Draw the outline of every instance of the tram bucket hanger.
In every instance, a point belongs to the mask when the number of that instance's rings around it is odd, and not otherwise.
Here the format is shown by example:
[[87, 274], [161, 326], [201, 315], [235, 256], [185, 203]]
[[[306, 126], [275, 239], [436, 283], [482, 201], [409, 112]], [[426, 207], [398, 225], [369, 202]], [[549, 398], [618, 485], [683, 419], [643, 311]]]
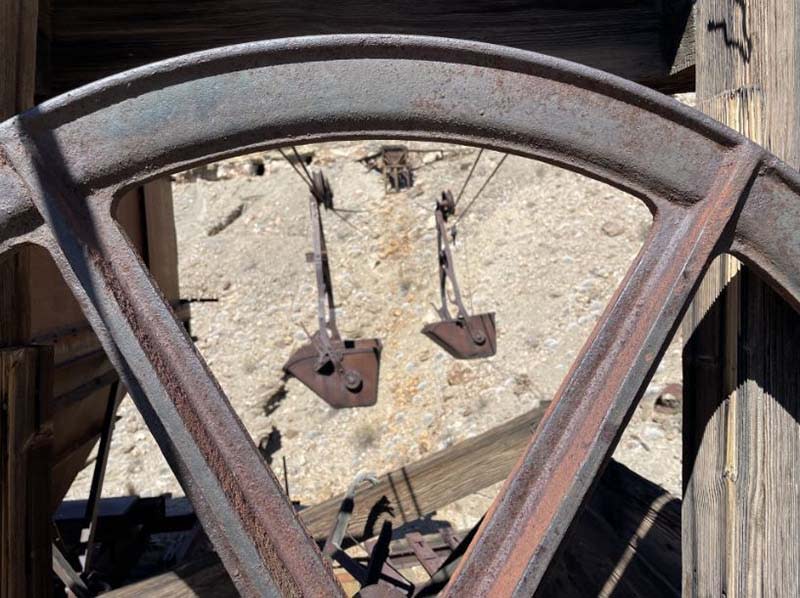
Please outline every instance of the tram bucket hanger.
[[[495, 316], [493, 312], [470, 315], [464, 306], [455, 273], [454, 264], [450, 248], [446, 226], [447, 219], [455, 212], [455, 202], [451, 192], [447, 190], [442, 193], [442, 199], [437, 202], [435, 213], [437, 232], [437, 246], [438, 250], [440, 291], [442, 306], [437, 311], [441, 321], [424, 325], [422, 332], [456, 359], [473, 359], [490, 357], [496, 353], [496, 337]], [[447, 294], [447, 281], [453, 288], [453, 300], [449, 300]], [[456, 316], [452, 316], [448, 308], [448, 302], [455, 304]]]
[[310, 338], [310, 342], [299, 348], [289, 359], [284, 366], [285, 371], [299, 380], [334, 408], [373, 406], [377, 400], [380, 358], [383, 343], [378, 339], [343, 340], [336, 325], [333, 291], [320, 208], [333, 209], [333, 193], [327, 180], [321, 172], [314, 172], [312, 179], [313, 183], [309, 203], [312, 234], [313, 252], [306, 257], [314, 263], [318, 294], [318, 329]]

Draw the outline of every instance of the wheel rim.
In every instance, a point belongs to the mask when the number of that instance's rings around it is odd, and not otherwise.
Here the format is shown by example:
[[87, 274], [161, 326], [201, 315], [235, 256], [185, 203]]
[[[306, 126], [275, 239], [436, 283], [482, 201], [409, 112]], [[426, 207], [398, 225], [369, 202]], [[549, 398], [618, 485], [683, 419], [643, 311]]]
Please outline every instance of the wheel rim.
[[0, 252], [27, 242], [47, 247], [196, 508], [197, 513], [239, 590], [247, 594], [341, 594], [340, 588], [210, 372], [157, 290], [112, 218], [113, 199], [124, 190], [152, 178], [216, 158], [293, 143], [374, 137], [433, 139], [487, 147], [547, 161], [602, 180], [643, 199], [654, 213], [654, 224], [642, 250], [561, 387], [552, 406], [494, 504], [446, 592], [455, 595], [532, 594], [623, 429], [711, 258], [731, 251], [761, 272], [797, 308], [800, 302], [800, 179], [778, 160], [744, 138], [668, 98], [612, 76], [563, 61], [489, 45], [432, 38], [363, 35], [292, 39], [230, 47], [174, 59], [109, 78], [51, 101], [0, 125]]

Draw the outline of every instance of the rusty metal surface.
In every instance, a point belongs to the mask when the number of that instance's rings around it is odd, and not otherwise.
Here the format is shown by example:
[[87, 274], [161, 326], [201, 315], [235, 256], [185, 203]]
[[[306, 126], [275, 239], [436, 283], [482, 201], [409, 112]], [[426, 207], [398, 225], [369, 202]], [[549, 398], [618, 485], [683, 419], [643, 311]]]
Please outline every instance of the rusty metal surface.
[[313, 335], [309, 335], [309, 342], [296, 350], [284, 366], [285, 371], [294, 376], [334, 408], [363, 407], [373, 405], [377, 402], [380, 359], [382, 345], [380, 339], [343, 340], [336, 322], [336, 310], [326, 242], [320, 207], [333, 211], [333, 192], [327, 180], [318, 170], [311, 178], [309, 204], [313, 251], [308, 257], [314, 264], [316, 277], [318, 329]]
[[[465, 307], [455, 272], [455, 266], [448, 238], [451, 233], [447, 230], [446, 221], [455, 213], [456, 203], [451, 192], [447, 189], [437, 201], [435, 212], [437, 232], [437, 247], [440, 297], [442, 305], [437, 311], [441, 320], [424, 326], [422, 332], [456, 359], [473, 359], [493, 356], [496, 352], [496, 329], [494, 313], [470, 315]], [[454, 304], [456, 311], [455, 316], [451, 315], [448, 304]], [[452, 300], [448, 297], [447, 288], [448, 282], [453, 292]]]
[[36, 243], [49, 250], [187, 492], [238, 589], [245, 595], [340, 595], [341, 590], [199, 354], [113, 220], [113, 198], [127, 188], [163, 174], [236, 153], [303, 142], [376, 137], [442, 140], [491, 148], [547, 161], [602, 180], [642, 198], [654, 214], [654, 225], [641, 252], [563, 384], [549, 412], [490, 511], [445, 592], [451, 596], [532, 595], [616, 442], [712, 256], [730, 249], [763, 274], [797, 309], [800, 299], [800, 176], [738, 134], [672, 100], [618, 78], [573, 64], [520, 51], [463, 41], [379, 35], [359, 35], [293, 39], [230, 47], [158, 63], [101, 81], [43, 104], [0, 125], [0, 252], [23, 243]]

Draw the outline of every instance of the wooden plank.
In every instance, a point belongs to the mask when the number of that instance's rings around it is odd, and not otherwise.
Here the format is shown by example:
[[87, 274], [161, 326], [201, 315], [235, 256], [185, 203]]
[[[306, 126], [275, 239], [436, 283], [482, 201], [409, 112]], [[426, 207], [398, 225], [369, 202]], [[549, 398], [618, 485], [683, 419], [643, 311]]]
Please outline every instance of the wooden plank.
[[51, 96], [51, 51], [52, 29], [52, 10], [53, 0], [38, 0], [38, 25], [36, 49], [36, 64], [34, 100], [36, 105]]
[[[728, 256], [715, 262], [686, 320], [684, 360], [684, 596], [785, 597], [800, 595], [800, 473], [800, 383], [796, 358], [800, 350], [800, 317], [748, 268]], [[698, 3], [698, 22], [706, 25], [696, 31], [698, 106], [708, 114], [757, 141], [796, 168], [800, 165], [800, 37], [800, 5], [794, 0], [753, 1], [708, 0]]]
[[49, 253], [41, 247], [32, 247], [27, 250], [29, 257], [28, 275], [26, 280], [27, 310], [30, 321], [27, 335], [25, 339], [26, 344], [34, 338], [48, 333], [53, 330], [68, 327], [82, 326], [85, 321], [82, 310], [64, 281], [55, 263]]
[[186, 598], [198, 596], [221, 598], [238, 598], [239, 594], [235, 589], [224, 568], [215, 555], [209, 554], [179, 567], [172, 571], [104, 594], [105, 596], [119, 598], [138, 598], [144, 596], [151, 598]]
[[[50, 406], [55, 420], [69, 424], [60, 426], [55, 430], [53, 449], [53, 496], [56, 506], [68, 489], [76, 474], [85, 466], [86, 458], [99, 437], [106, 409], [109, 386], [119, 380], [116, 372], [106, 358], [93, 332], [87, 328], [69, 330], [66, 337], [47, 337], [47, 341], [53, 345], [55, 355], [63, 360], [55, 366], [54, 396]], [[177, 317], [184, 322], [188, 322], [190, 304], [178, 302], [172, 305]]]
[[[44, 348], [6, 348], [25, 341], [30, 332], [30, 316], [27, 280], [30, 272], [30, 248], [22, 248], [0, 257], [0, 348], [0, 381], [0, 516], [0, 595], [5, 598], [50, 596], [52, 592], [49, 518], [51, 429], [47, 409], [52, 389], [52, 351]], [[38, 2], [34, 0], [0, 0], [0, 121], [31, 106], [34, 98], [36, 42]]]
[[144, 204], [146, 227], [146, 262], [151, 273], [165, 297], [170, 301], [176, 301], [179, 297], [178, 260], [178, 252], [171, 182], [168, 177], [148, 182], [143, 188]]
[[[38, 2], [34, 0], [0, 0], [0, 121], [32, 106], [34, 98], [34, 90], [37, 18]], [[24, 284], [29, 272], [29, 249], [20, 249], [9, 255], [0, 256], [0, 343], [0, 347], [18, 344], [24, 339], [29, 329], [28, 303]]]
[[[587, 508], [578, 519], [562, 552], [552, 566], [536, 594], [536, 598], [583, 598], [589, 596], [622, 596], [634, 598], [675, 598], [680, 596], [680, 501], [660, 488], [638, 476], [612, 460]], [[671, 538], [671, 543], [656, 551], [652, 548], [653, 536]], [[617, 527], [614, 522], [621, 517], [635, 524], [629, 527]]]
[[0, 593], [4, 598], [50, 597], [52, 590], [50, 574], [52, 557], [50, 550], [50, 464], [52, 440], [52, 425], [47, 410], [52, 390], [52, 350], [46, 347], [10, 348], [0, 350], [0, 402], [5, 415], [0, 433]]
[[31, 106], [34, 99], [37, 22], [38, 18], [38, 0], [1, 0], [0, 5], [0, 66], [0, 121]]
[[[58, 501], [82, 467], [101, 426], [105, 410], [100, 391], [86, 392], [111, 370], [93, 332], [88, 329], [82, 310], [64, 282], [50, 255], [42, 248], [27, 247], [0, 257], [0, 347], [48, 342], [56, 344], [55, 386], [57, 395], [76, 400], [62, 401], [61, 424], [56, 431], [53, 450], [52, 500]], [[48, 67], [49, 40], [52, 33], [52, 3], [42, 0], [41, 11], [36, 0], [0, 0], [0, 120], [33, 105], [35, 86], [42, 93], [46, 92], [46, 80], [36, 81], [37, 55], [37, 25], [41, 31], [38, 64], [40, 71]], [[150, 225], [163, 231], [173, 227], [172, 239], [164, 233], [147, 240], [145, 210], [145, 193], [138, 189], [127, 193], [136, 200], [130, 203], [124, 195], [118, 204], [123, 207], [119, 220], [137, 251], [144, 252], [146, 239], [156, 255], [157, 279], [165, 280], [170, 290], [170, 298], [177, 300], [177, 250], [170, 202], [162, 201], [150, 219]], [[169, 196], [169, 183], [161, 181], [149, 185], [154, 195]]]
[[[509, 474], [546, 410], [545, 404], [511, 420], [485, 433], [456, 444], [414, 463], [383, 475], [376, 486], [364, 486], [356, 495], [354, 508], [347, 531], [355, 538], [364, 537], [365, 526], [372, 507], [384, 497], [389, 501], [395, 512], [393, 518], [384, 512], [374, 520], [373, 531], [377, 533], [385, 519], [390, 519], [395, 527], [416, 520], [463, 497], [503, 480]], [[330, 531], [345, 495], [341, 495], [301, 511], [300, 516], [311, 535], [318, 539], [325, 538]]]
[[[437, 509], [504, 479], [510, 471], [547, 408], [545, 404], [480, 435], [461, 442], [414, 463], [380, 476], [378, 485], [363, 489], [356, 494], [354, 512], [347, 531], [354, 537], [361, 537], [370, 508], [384, 496], [390, 501], [395, 511], [395, 518], [390, 518], [396, 526], [431, 513]], [[194, 568], [190, 563], [190, 571], [174, 572], [126, 588], [113, 594], [120, 596], [134, 596], [146, 590], [157, 596], [194, 596], [193, 573], [198, 570], [203, 587], [229, 582], [224, 569], [216, 561], [203, 567]], [[327, 536], [334, 522], [344, 495], [340, 495], [300, 512], [300, 516], [312, 536], [321, 541]], [[384, 513], [375, 520], [375, 534], [388, 515]]]
[[[52, 329], [43, 334], [31, 338], [31, 344], [45, 344], [52, 345], [54, 349], [54, 360], [57, 367], [65, 365], [78, 357], [87, 355], [101, 350], [101, 346], [95, 334], [86, 321], [79, 324], [58, 329]], [[184, 323], [188, 323], [191, 315], [190, 303], [186, 300], [171, 301], [171, 306], [179, 320]]]
[[[580, 560], [583, 555], [576, 549], [582, 535], [582, 530], [592, 526], [591, 518], [601, 519], [604, 525], [613, 530], [616, 548], [612, 549], [611, 542], [606, 547], [606, 554], [613, 554], [614, 575], [600, 579], [602, 586], [596, 595], [631, 595], [614, 584], [626, 582], [634, 573], [628, 566], [635, 562], [638, 569], [637, 575], [647, 578], [647, 584], [654, 588], [653, 593], [644, 593], [643, 596], [679, 596], [681, 592], [681, 508], [680, 501], [660, 487], [612, 460], [600, 483], [600, 490], [590, 503], [588, 521], [580, 523], [570, 544], [575, 559]], [[636, 582], [633, 586], [640, 589], [649, 587], [643, 583]]]
[[[146, 0], [123, 2], [87, 0], [63, 0], [53, 6], [53, 93], [61, 93], [94, 80], [136, 66], [190, 52], [237, 43], [302, 35], [369, 32], [433, 35], [482, 41], [535, 51], [586, 64], [670, 92], [691, 90], [692, 79], [675, 75], [687, 72], [685, 58], [692, 55], [693, 37], [683, 35], [691, 26], [691, 2], [662, 2], [654, 0], [587, 0], [545, 1], [507, 0], [500, 5], [489, 0], [467, 1], [436, 0], [412, 5], [401, 1], [379, 2], [360, 0], [332, 3], [319, 0], [298, 4], [277, 0], [233, 0], [223, 3], [212, 0], [195, 0], [189, 12], [180, 1], [152, 3]], [[671, 9], [665, 16], [664, 5]]]
[[27, 291], [28, 287], [27, 282], [30, 266], [31, 247], [17, 249], [0, 257], [0, 347], [19, 344], [29, 336], [30, 324], [29, 300]]

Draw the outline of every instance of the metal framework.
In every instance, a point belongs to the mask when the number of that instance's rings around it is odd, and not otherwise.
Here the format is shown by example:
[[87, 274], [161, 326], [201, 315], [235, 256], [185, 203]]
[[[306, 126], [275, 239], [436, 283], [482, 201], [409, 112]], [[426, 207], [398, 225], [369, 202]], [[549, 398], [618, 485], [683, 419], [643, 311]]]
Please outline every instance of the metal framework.
[[360, 138], [434, 139], [485, 147], [547, 161], [610, 183], [643, 199], [654, 214], [654, 223], [642, 250], [563, 383], [552, 406], [493, 505], [444, 593], [451, 596], [531, 595], [615, 445], [712, 257], [731, 251], [764, 275], [796, 309], [800, 303], [800, 176], [747, 139], [671, 99], [612, 76], [563, 61], [501, 47], [445, 39], [379, 35], [359, 35], [293, 39], [228, 47], [158, 63], [103, 80], [45, 103], [0, 125], [0, 253], [29, 242], [49, 250], [193, 503], [206, 530], [240, 591], [247, 595], [342, 595], [329, 567], [305, 531], [211, 373], [113, 219], [114, 198], [128, 188], [158, 176], [237, 153], [304, 142]]

